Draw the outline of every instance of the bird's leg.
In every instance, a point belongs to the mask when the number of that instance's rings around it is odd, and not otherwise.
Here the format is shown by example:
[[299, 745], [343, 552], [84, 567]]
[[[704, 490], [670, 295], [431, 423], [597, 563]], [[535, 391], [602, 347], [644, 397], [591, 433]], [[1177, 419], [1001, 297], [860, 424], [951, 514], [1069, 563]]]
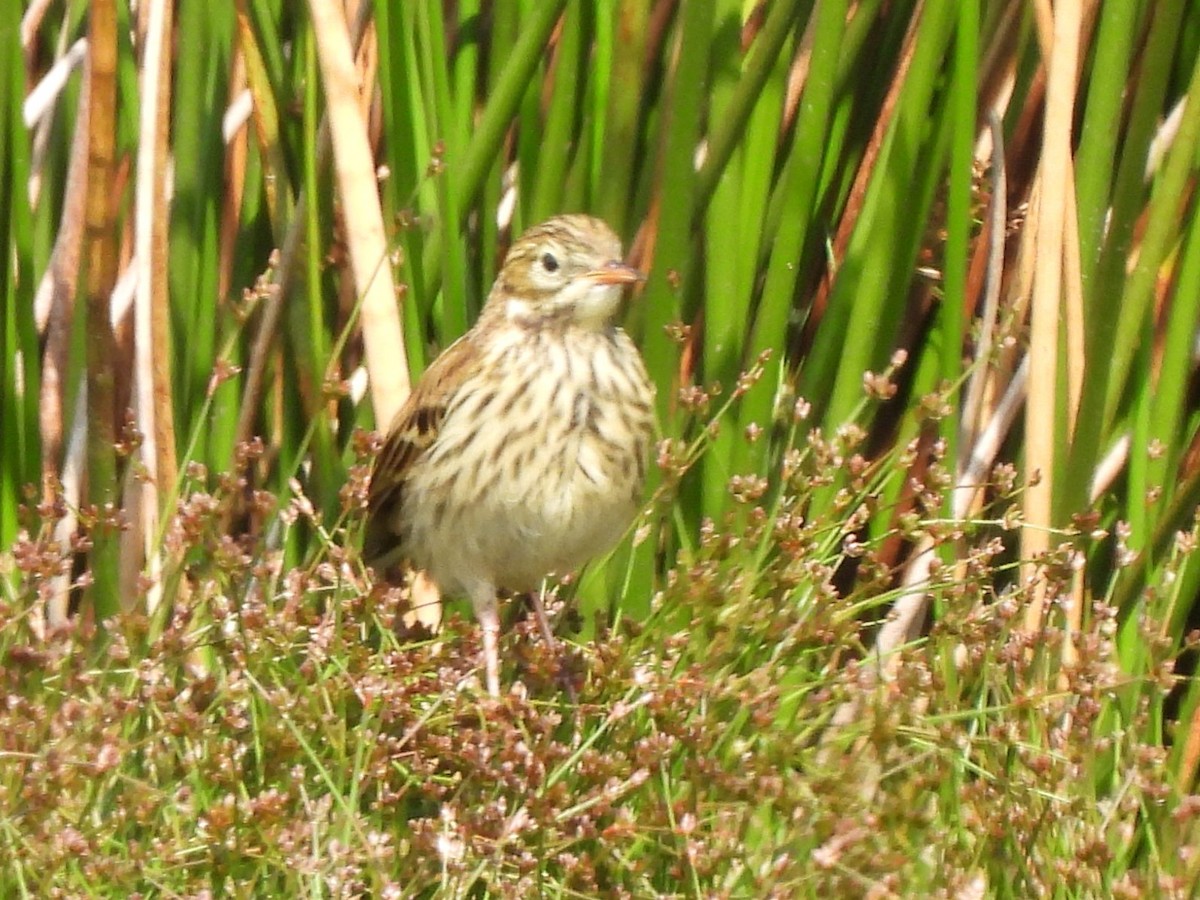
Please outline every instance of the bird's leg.
[[482, 630], [485, 673], [488, 692], [495, 697], [499, 697], [499, 664], [498, 645], [499, 625], [498, 606], [495, 588], [490, 583], [482, 582], [471, 589], [470, 594], [475, 614]]
[[545, 610], [544, 604], [545, 582], [543, 582], [539, 589], [529, 595], [534, 610], [535, 618], [544, 641], [551, 652], [557, 651], [557, 643], [550, 626]]
[[545, 581], [543, 581], [539, 589], [529, 594], [530, 599], [539, 629], [550, 653], [554, 654], [558, 657], [559, 667], [558, 677], [561, 685], [566, 691], [570, 700], [574, 704], [579, 702], [566, 665], [566, 659], [551, 629], [544, 607]]

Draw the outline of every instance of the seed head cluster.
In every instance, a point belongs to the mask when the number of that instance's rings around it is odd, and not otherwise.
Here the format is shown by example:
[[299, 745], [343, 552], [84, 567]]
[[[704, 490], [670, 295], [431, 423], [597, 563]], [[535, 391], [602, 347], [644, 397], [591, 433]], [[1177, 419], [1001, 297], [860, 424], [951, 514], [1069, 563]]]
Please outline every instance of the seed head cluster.
[[[478, 691], [479, 630], [455, 612], [439, 636], [407, 639], [396, 632], [408, 602], [404, 588], [370, 581], [350, 537], [363, 514], [366, 467], [378, 444], [365, 434], [339, 522], [328, 522], [302, 497], [258, 511], [270, 526], [215, 544], [219, 524], [245, 509], [247, 478], [192, 469], [167, 527], [174, 587], [158, 616], [129, 614], [101, 624], [81, 615], [55, 631], [38, 627], [47, 582], [72, 569], [49, 535], [63, 506], [52, 498], [23, 510], [23, 532], [0, 575], [0, 824], [8, 850], [0, 860], [2, 889], [46, 897], [181, 895], [297, 896], [314, 886], [333, 897], [438, 895], [719, 896], [1041, 896], [1068, 884], [1082, 896], [1188, 896], [1200, 866], [1200, 800], [1174, 781], [1159, 730], [1180, 653], [1195, 653], [1200, 635], [1178, 648], [1163, 636], [1171, 583], [1153, 586], [1135, 626], [1146, 657], [1145, 674], [1133, 678], [1118, 665], [1119, 609], [1093, 602], [1081, 633], [1068, 636], [1054, 616], [1036, 633], [1021, 624], [1031, 588], [1018, 578], [1008, 508], [1018, 499], [1010, 473], [996, 471], [978, 517], [949, 527], [932, 521], [945, 496], [936, 443], [873, 460], [858, 430], [799, 441], [762, 486], [756, 472], [731, 473], [729, 512], [700, 523], [693, 542], [667, 552], [651, 616], [569, 648], [579, 696], [568, 702], [556, 678], [558, 658], [527, 619], [502, 634], [501, 648], [514, 681], [501, 702]], [[927, 637], [898, 651], [886, 679], [869, 653], [910, 548], [929, 536], [956, 561], [932, 568], [926, 588], [939, 610]], [[1088, 528], [1066, 536], [1047, 562], [1051, 606], [1069, 598], [1079, 552], [1115, 538]], [[660, 488], [651, 509], [665, 509], [704, 458], [690, 438], [659, 446]], [[270, 531], [322, 534], [300, 565], [286, 566]], [[819, 486], [838, 483], [829, 467], [856, 469], [838, 511]], [[918, 498], [880, 534], [869, 528], [905, 497]], [[1186, 537], [1169, 569], [1175, 579], [1196, 548]], [[683, 433], [705, 441], [712, 421], [698, 417]], [[1069, 668], [1059, 662], [1068, 637], [1075, 653]]]

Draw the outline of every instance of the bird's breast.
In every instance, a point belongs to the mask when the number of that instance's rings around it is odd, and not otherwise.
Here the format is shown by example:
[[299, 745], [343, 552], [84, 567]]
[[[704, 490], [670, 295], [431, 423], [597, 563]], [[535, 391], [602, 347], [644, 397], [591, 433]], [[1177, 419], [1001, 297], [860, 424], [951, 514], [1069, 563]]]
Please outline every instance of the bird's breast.
[[[550, 572], [564, 574], [612, 548], [629, 525], [640, 504], [653, 428], [653, 390], [635, 346], [621, 330], [497, 335], [477, 375], [448, 411], [436, 445], [426, 459], [425, 471], [442, 473], [411, 494], [423, 536], [425, 561], [449, 579], [448, 567], [486, 572], [499, 586], [528, 591]], [[445, 498], [440, 507], [430, 499]]]

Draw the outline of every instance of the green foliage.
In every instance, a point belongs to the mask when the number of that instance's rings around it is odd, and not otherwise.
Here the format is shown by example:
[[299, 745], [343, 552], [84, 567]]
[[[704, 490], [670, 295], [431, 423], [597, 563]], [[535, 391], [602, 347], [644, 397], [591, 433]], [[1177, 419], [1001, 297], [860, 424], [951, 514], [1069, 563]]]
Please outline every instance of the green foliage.
[[[4, 124], [0, 137], [0, 205], [8, 214], [0, 218], [0, 246], [7, 248], [0, 259], [0, 289], [3, 293], [3, 319], [0, 349], [0, 430], [5, 436], [0, 451], [0, 546], [6, 546], [16, 537], [21, 485], [40, 481], [39, 465], [40, 447], [35, 404], [23, 401], [39, 392], [36, 333], [34, 329], [31, 279], [17, 275], [31, 270], [32, 224], [26, 188], [29, 176], [28, 145], [19, 125], [25, 88], [23, 68], [17, 54], [10, 54], [0, 66], [0, 117]], [[15, 5], [0, 14], [0, 33], [16, 34], [21, 20]]]

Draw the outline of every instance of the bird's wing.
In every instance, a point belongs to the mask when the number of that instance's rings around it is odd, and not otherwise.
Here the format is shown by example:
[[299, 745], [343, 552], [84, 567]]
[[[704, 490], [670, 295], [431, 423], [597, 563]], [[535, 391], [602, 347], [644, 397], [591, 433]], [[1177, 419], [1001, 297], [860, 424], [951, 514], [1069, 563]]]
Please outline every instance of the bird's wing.
[[448, 408], [465, 380], [477, 369], [480, 359], [474, 348], [472, 335], [469, 331], [439, 355], [423, 375], [390, 425], [382, 448], [375, 462], [369, 487], [366, 536], [364, 543], [364, 560], [378, 568], [387, 566], [403, 558], [402, 535], [398, 533], [395, 518], [400, 506], [405, 484], [413, 466], [436, 440]]

